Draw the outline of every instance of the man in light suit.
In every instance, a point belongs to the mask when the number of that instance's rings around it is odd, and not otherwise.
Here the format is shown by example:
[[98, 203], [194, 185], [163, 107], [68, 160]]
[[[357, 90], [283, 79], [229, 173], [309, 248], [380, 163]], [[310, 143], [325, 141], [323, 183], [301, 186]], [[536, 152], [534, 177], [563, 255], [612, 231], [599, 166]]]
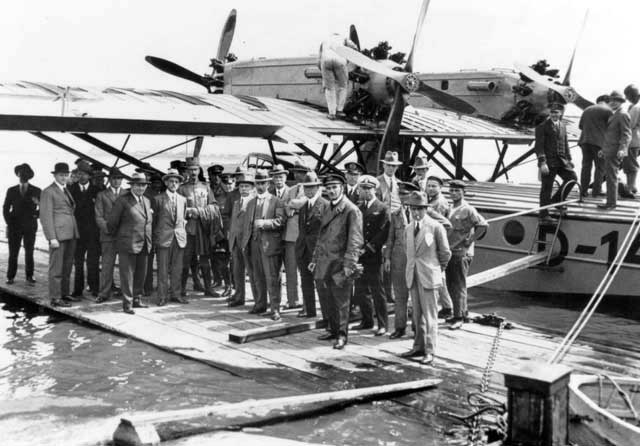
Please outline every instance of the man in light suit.
[[68, 163], [57, 163], [53, 170], [54, 182], [42, 191], [40, 203], [40, 219], [44, 234], [49, 243], [49, 295], [52, 306], [68, 307], [72, 305], [66, 300], [76, 300], [69, 295], [70, 275], [73, 263], [75, 247], [79, 234], [74, 212], [75, 202], [66, 187], [70, 173]]
[[126, 191], [121, 187], [124, 176], [118, 168], [112, 168], [109, 174], [109, 183], [108, 187], [97, 195], [95, 205], [95, 213], [96, 223], [100, 231], [100, 239], [102, 260], [100, 276], [100, 288], [96, 302], [101, 303], [109, 299], [112, 295], [114, 286], [113, 279], [113, 275], [117, 251], [115, 234], [110, 232], [107, 224], [107, 220], [116, 201], [120, 196], [124, 195]]
[[[270, 178], [266, 171], [258, 170], [255, 175], [256, 195], [249, 201], [248, 210], [253, 216], [250, 249], [253, 277], [251, 282], [254, 295], [255, 307], [249, 312], [254, 313], [262, 311], [264, 316], [270, 316], [272, 320], [277, 321], [281, 320], [280, 313], [281, 290], [280, 271], [282, 263], [282, 231], [285, 221], [284, 208], [281, 200], [269, 193], [267, 189]], [[267, 311], [268, 296], [271, 310]]]
[[443, 226], [427, 215], [428, 200], [424, 192], [412, 192], [406, 202], [410, 208], [413, 219], [413, 223], [406, 227], [405, 233], [407, 260], [405, 277], [413, 303], [413, 321], [416, 332], [412, 349], [400, 356], [407, 357], [422, 356], [421, 363], [428, 364], [433, 361], [437, 342], [437, 295], [443, 281], [442, 272], [445, 268], [451, 256], [446, 232]]
[[[248, 206], [255, 183], [253, 174], [248, 172], [239, 172], [236, 177], [236, 182], [238, 189], [239, 197], [232, 203], [230, 221], [228, 234], [229, 246], [232, 259], [231, 261], [235, 291], [231, 297], [228, 304], [231, 307], [245, 305], [245, 274], [248, 273], [249, 277], [253, 277], [251, 261], [249, 250], [249, 243], [252, 231], [252, 215], [248, 211]], [[230, 200], [232, 196], [231, 193], [228, 198]]]
[[129, 182], [131, 190], [117, 199], [107, 220], [108, 230], [116, 235], [116, 242], [119, 258], [119, 266], [124, 312], [128, 314], [134, 314], [133, 308], [144, 308], [148, 306], [141, 301], [147, 268], [148, 256], [152, 248], [152, 227], [153, 213], [149, 199], [144, 196], [144, 191], [149, 183], [143, 173], [135, 172]]
[[166, 191], [155, 196], [152, 203], [153, 215], [153, 231], [152, 238], [156, 253], [158, 273], [157, 305], [162, 306], [169, 300], [181, 303], [188, 303], [186, 297], [181, 296], [181, 278], [183, 263], [183, 255], [187, 240], [185, 215], [187, 206], [185, 197], [177, 193], [177, 189], [184, 179], [176, 169], [169, 169], [162, 179], [166, 187]]

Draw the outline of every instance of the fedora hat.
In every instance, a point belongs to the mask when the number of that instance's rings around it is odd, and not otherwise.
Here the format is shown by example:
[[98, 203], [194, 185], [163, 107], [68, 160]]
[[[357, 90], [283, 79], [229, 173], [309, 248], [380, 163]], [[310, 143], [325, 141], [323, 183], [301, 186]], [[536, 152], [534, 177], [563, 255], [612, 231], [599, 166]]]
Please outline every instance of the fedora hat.
[[[284, 168], [282, 164], [276, 164], [269, 173], [270, 176], [273, 176], [281, 174], [287, 175], [290, 172]], [[256, 176], [256, 182], [257, 180], [257, 174]]]
[[363, 165], [357, 162], [352, 162], [345, 163], [345, 168], [347, 173], [358, 174], [362, 174], [366, 171]]
[[134, 172], [131, 177], [128, 183], [132, 185], [137, 184], [143, 184], [147, 185], [150, 184], [145, 174], [141, 172]]
[[337, 184], [344, 185], [346, 181], [344, 177], [341, 175], [334, 173], [330, 173], [325, 176], [325, 177], [323, 181], [323, 185], [326, 186], [334, 184]]
[[404, 204], [411, 207], [429, 207], [428, 199], [425, 193], [420, 191], [412, 191], [409, 195], [404, 201]]
[[89, 174], [93, 174], [93, 171], [89, 162], [85, 160], [81, 160], [77, 163], [77, 167], [78, 171], [83, 172]]
[[162, 176], [162, 182], [164, 182], [168, 179], [173, 178], [177, 178], [179, 182], [183, 182], [185, 178], [181, 175], [177, 169], [170, 168], [165, 175]]
[[307, 172], [311, 171], [310, 167], [306, 165], [304, 161], [297, 159], [294, 162], [293, 166], [291, 168], [292, 171], [300, 171]]
[[626, 100], [624, 96], [619, 91], [615, 90], [609, 94], [609, 101], [614, 101], [625, 102]]
[[400, 166], [403, 163], [399, 161], [398, 154], [396, 151], [387, 151], [383, 160], [380, 161], [385, 164]]
[[24, 171], [26, 172], [27, 179], [30, 179], [34, 177], [34, 172], [30, 166], [29, 164], [25, 163], [18, 165], [14, 168], [14, 173], [19, 176], [21, 172]]
[[378, 188], [380, 184], [378, 180], [374, 177], [370, 175], [362, 175], [358, 180], [358, 186], [366, 188]]
[[196, 167], [200, 167], [199, 157], [186, 157], [185, 162], [185, 167], [187, 168]]
[[418, 156], [420, 157], [417, 157], [414, 163], [411, 167], [411, 168], [415, 170], [418, 169], [429, 169], [431, 166], [431, 162], [427, 160], [427, 158], [423, 156]]
[[115, 167], [114, 167], [109, 170], [109, 178], [124, 178], [124, 175], [119, 168]]
[[256, 183], [261, 183], [270, 181], [271, 179], [269, 175], [266, 170], [262, 169], [258, 169], [260, 170], [257, 170], [254, 176], [254, 179]]
[[245, 171], [237, 173], [236, 172], [235, 178], [236, 176], [236, 184], [249, 184], [253, 185], [255, 184], [255, 180], [254, 176], [251, 172]]
[[302, 184], [303, 187], [309, 187], [318, 186], [322, 185], [322, 183], [318, 177], [317, 173], [312, 171], [309, 171], [305, 176], [301, 184]]
[[399, 190], [399, 194], [407, 196], [412, 192], [415, 191], [420, 191], [420, 187], [416, 184], [409, 182], [404, 182], [398, 181]]
[[67, 163], [62, 162], [60, 163], [56, 163], [54, 167], [54, 171], [50, 172], [53, 174], [58, 174], [62, 173], [64, 174], [68, 174], [70, 173], [69, 166]]

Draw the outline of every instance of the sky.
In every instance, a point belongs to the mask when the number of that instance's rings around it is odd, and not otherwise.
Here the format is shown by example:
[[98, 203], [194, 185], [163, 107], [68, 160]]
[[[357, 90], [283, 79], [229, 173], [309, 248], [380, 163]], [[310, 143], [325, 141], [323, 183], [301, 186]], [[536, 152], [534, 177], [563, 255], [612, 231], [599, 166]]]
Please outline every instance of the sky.
[[[260, 57], [304, 56], [316, 53], [320, 41], [332, 31], [347, 33], [350, 24], [355, 24], [363, 47], [370, 47], [382, 40], [388, 40], [394, 51], [409, 51], [421, 0], [366, 0], [283, 1], [216, 0], [150, 1], [23, 0], [6, 3], [0, 16], [0, 81], [31, 80], [66, 85], [108, 86], [166, 89], [200, 93], [201, 87], [161, 72], [143, 61], [147, 54], [172, 60], [198, 73], [210, 72], [209, 59], [215, 55], [221, 30], [230, 9], [237, 8], [238, 20], [231, 49], [241, 60]], [[571, 84], [587, 99], [640, 80], [640, 63], [637, 57], [637, 22], [640, 15], [640, 2], [617, 0], [602, 1], [538, 0], [432, 0], [415, 57], [415, 72], [438, 72], [473, 68], [512, 67], [515, 61], [530, 64], [544, 57], [563, 73], [568, 63], [587, 9], [590, 15], [578, 46]], [[228, 144], [221, 138], [213, 138], [204, 145], [218, 150]], [[0, 150], [5, 152], [11, 138], [0, 132]], [[72, 159], [64, 154], [51, 152], [51, 161]], [[41, 143], [29, 138], [30, 150]]]

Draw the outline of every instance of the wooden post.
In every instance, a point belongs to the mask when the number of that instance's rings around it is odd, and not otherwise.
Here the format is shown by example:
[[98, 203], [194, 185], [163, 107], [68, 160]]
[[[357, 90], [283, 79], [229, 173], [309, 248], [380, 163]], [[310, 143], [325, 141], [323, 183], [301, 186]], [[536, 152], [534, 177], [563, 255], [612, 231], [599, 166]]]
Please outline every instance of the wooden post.
[[530, 362], [523, 365], [518, 371], [505, 375], [505, 384], [508, 389], [508, 432], [507, 445], [530, 446], [564, 446], [568, 444], [569, 391], [568, 386], [571, 369], [565, 366]]

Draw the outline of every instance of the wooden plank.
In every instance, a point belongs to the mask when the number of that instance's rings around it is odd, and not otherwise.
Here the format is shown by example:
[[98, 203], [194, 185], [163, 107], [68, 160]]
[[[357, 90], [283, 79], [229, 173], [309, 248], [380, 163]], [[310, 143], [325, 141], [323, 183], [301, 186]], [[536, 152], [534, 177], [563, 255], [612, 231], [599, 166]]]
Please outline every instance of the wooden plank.
[[[238, 432], [222, 431], [187, 437], [182, 439], [174, 440], [162, 444], [168, 446], [198, 446], [207, 445], [226, 446], [249, 445], [274, 446], [320, 446], [320, 443], [311, 443], [264, 435], [242, 432]], [[326, 446], [328, 444], [322, 443]]]
[[296, 323], [281, 323], [274, 326], [268, 326], [238, 331], [230, 331], [228, 335], [228, 341], [236, 343], [244, 343], [262, 339], [277, 337], [317, 329], [321, 329], [326, 328], [328, 322], [318, 319], [314, 320]]
[[483, 284], [503, 277], [516, 272], [523, 270], [540, 263], [547, 257], [548, 253], [544, 252], [526, 256], [521, 258], [498, 266], [472, 275], [467, 278], [467, 287], [469, 288]]

